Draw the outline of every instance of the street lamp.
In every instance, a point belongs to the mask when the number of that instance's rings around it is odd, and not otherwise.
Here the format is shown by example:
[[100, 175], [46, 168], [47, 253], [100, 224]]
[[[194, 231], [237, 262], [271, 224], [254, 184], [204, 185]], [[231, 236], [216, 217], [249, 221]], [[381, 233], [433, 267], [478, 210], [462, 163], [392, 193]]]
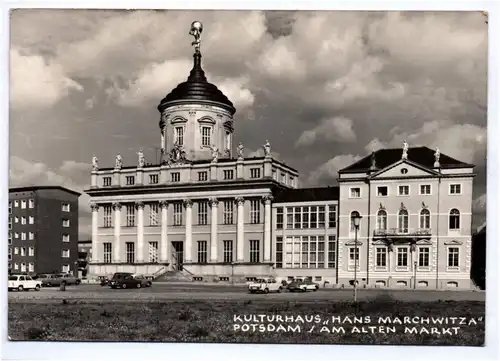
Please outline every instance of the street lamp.
[[416, 276], [417, 270], [417, 261], [414, 261], [414, 287], [412, 288], [416, 289], [417, 275]]
[[359, 254], [358, 251], [358, 232], [360, 224], [361, 219], [362, 217], [357, 212], [353, 215], [351, 220], [355, 230], [355, 260], [354, 281], [354, 302], [358, 301], [357, 300], [357, 271]]
[[231, 262], [231, 284], [234, 285], [234, 262]]

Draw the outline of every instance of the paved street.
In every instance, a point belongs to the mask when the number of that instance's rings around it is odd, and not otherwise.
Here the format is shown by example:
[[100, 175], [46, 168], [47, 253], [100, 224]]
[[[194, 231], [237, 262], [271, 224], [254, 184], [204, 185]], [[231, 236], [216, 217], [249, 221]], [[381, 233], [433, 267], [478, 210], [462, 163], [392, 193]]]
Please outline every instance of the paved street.
[[[155, 283], [151, 288], [119, 290], [115, 290], [97, 285], [83, 285], [67, 287], [65, 292], [60, 291], [59, 288], [44, 288], [39, 292], [32, 291], [26, 292], [9, 292], [9, 302], [24, 301], [47, 302], [65, 299], [127, 302], [142, 301], [181, 300], [185, 299], [200, 300], [264, 300], [268, 299], [288, 301], [297, 301], [314, 302], [320, 300], [345, 301], [353, 299], [353, 290], [321, 289], [317, 292], [297, 293], [291, 293], [249, 294], [245, 286], [217, 285], [163, 283]], [[423, 301], [446, 300], [458, 300], [485, 301], [485, 292], [456, 291], [392, 290], [369, 290], [359, 289], [358, 294], [358, 300], [366, 300], [383, 297], [389, 297], [398, 301]]]

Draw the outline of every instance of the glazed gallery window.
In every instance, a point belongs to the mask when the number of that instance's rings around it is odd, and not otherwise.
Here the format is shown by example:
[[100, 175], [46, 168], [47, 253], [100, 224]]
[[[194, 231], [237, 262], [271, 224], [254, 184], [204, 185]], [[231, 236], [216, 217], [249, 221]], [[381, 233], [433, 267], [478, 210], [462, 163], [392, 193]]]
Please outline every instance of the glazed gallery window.
[[387, 228], [387, 212], [384, 210], [379, 210], [377, 214], [377, 229], [380, 230], [386, 230]]
[[420, 213], [420, 228], [423, 229], [430, 229], [430, 211], [427, 209], [422, 209]]
[[401, 233], [408, 233], [409, 231], [408, 224], [409, 226], [409, 218], [408, 211], [405, 209], [401, 209], [398, 214], [398, 232]]
[[134, 263], [135, 261], [135, 244], [132, 242], [126, 242], [126, 263]]
[[250, 240], [249, 243], [249, 258], [251, 263], [256, 263], [260, 262], [260, 241], [258, 240]]
[[201, 128], [202, 136], [202, 146], [207, 147], [211, 146], [211, 127], [208, 127], [204, 126]]
[[330, 228], [336, 228], [337, 224], [337, 217], [336, 206], [332, 205], [331, 204], [328, 208], [329, 217], [328, 226]]
[[126, 208], [126, 226], [129, 227], [135, 226], [135, 206], [133, 205], [127, 205]]
[[421, 267], [429, 267], [430, 252], [430, 248], [428, 247], [419, 247], [418, 250], [418, 266]]
[[175, 127], [175, 131], [174, 140], [175, 144], [182, 146], [184, 145], [184, 128], [182, 127]]
[[110, 242], [105, 242], [107, 243], [103, 243], [103, 262], [106, 263], [111, 263], [112, 261], [112, 243]]
[[376, 247], [376, 266], [379, 267], [387, 267], [387, 247]]
[[408, 248], [406, 247], [400, 247], [398, 248], [397, 249], [397, 266], [400, 267], [408, 267]]
[[259, 224], [260, 222], [260, 200], [258, 199], [256, 200], [251, 200], [250, 203], [250, 223], [253, 224]]
[[452, 209], [449, 214], [449, 229], [452, 230], [459, 230], [460, 228], [460, 213], [458, 209]]
[[207, 241], [198, 241], [198, 263], [207, 263]]
[[450, 267], [454, 268], [459, 267], [459, 248], [457, 247], [449, 247], [448, 250], [448, 267]]
[[156, 241], [150, 241], [148, 247], [149, 262], [152, 263], [157, 263], [158, 261], [158, 242]]
[[233, 261], [233, 241], [231, 240], [224, 240], [223, 243], [223, 262], [226, 263], [232, 263]]
[[183, 205], [183, 204], [179, 202], [173, 204], [173, 225], [176, 226], [180, 226], [182, 225]]
[[287, 229], [308, 229], [325, 228], [325, 206], [306, 206], [304, 207], [286, 207], [287, 217]]
[[276, 210], [276, 228], [279, 229], [283, 229], [283, 215], [283, 207], [278, 207]]
[[328, 268], [335, 268], [336, 266], [336, 236], [328, 236]]
[[[350, 230], [351, 232], [355, 232], [356, 229], [354, 221], [355, 218], [359, 218], [360, 216], [359, 212], [355, 211], [352, 211], [350, 217]], [[360, 229], [360, 226], [359, 227]]]
[[230, 200], [227, 200], [223, 202], [223, 224], [227, 225], [232, 224], [233, 224], [234, 220], [234, 201]]
[[324, 236], [295, 236], [293, 237], [285, 237], [284, 253], [285, 259], [284, 258], [285, 268], [325, 268], [325, 240]]
[[275, 267], [278, 268], [283, 268], [283, 237], [279, 236], [281, 237], [276, 237], [276, 258]]
[[208, 221], [208, 202], [206, 201], [202, 201], [198, 202], [198, 224], [201, 225], [207, 225]]
[[103, 206], [103, 226], [104, 228], [108, 228], [112, 227], [112, 206], [110, 205], [107, 205]]
[[159, 204], [155, 203], [153, 203], [149, 205], [149, 225], [152, 226], [158, 226], [159, 222], [158, 221], [159, 208]]

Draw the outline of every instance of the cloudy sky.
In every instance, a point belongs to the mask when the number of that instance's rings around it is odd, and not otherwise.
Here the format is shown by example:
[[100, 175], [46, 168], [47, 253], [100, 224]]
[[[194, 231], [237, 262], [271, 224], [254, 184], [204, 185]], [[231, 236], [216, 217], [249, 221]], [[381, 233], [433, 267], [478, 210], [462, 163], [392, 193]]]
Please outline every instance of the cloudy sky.
[[[53, 10], [15, 10], [11, 15], [10, 86], [10, 186], [57, 184], [81, 191], [89, 185], [91, 156], [96, 152], [102, 167], [113, 165], [116, 153], [121, 152], [125, 164], [135, 164], [137, 150], [142, 147], [149, 161], [155, 161], [155, 148], [160, 144], [158, 103], [178, 83], [186, 79], [192, 64], [191, 38], [188, 33], [192, 20], [201, 20], [204, 25], [202, 40], [203, 65], [209, 80], [217, 85], [235, 104], [235, 144], [241, 141], [247, 149], [256, 151], [268, 138], [277, 157], [299, 170], [303, 186], [334, 185], [337, 170], [381, 147], [400, 147], [405, 138], [411, 145], [439, 146], [443, 153], [477, 165], [474, 194], [474, 226], [481, 224], [485, 218], [486, 188], [487, 26], [481, 13], [373, 12], [124, 11]], [[81, 236], [90, 235], [90, 215], [87, 196], [81, 196]]]

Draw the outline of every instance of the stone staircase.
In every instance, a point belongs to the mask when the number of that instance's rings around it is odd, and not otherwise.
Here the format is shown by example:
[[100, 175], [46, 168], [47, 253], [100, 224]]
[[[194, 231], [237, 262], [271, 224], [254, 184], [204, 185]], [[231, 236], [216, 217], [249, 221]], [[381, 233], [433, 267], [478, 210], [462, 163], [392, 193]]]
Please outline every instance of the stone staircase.
[[163, 273], [156, 278], [155, 277], [155, 281], [160, 282], [192, 282], [192, 275], [188, 272], [185, 270], [180, 271], [176, 270], [174, 271], [167, 271]]

